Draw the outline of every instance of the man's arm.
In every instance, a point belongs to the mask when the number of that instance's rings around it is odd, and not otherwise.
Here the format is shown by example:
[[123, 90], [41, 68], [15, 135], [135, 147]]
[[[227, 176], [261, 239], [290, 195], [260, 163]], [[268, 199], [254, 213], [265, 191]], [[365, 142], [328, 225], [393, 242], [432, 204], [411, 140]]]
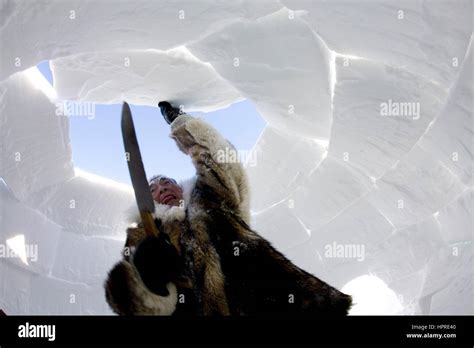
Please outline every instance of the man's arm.
[[218, 198], [223, 200], [229, 208], [235, 211], [239, 211], [242, 219], [247, 223], [249, 222], [249, 195], [246, 175], [243, 167], [239, 159], [237, 151], [233, 145], [228, 141], [216, 130], [204, 120], [196, 118], [184, 113], [180, 113], [176, 108], [161, 108], [167, 122], [171, 123], [171, 136], [176, 142], [180, 150], [191, 157], [197, 172], [198, 179], [213, 189], [218, 196]]

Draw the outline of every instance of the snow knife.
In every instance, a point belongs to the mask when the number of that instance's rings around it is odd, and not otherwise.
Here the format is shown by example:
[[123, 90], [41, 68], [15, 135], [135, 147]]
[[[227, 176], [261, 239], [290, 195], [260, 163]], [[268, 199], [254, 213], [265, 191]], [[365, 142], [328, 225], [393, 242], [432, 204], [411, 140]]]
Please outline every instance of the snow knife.
[[122, 135], [126, 154], [128, 154], [127, 160], [130, 176], [142, 222], [146, 231], [147, 235], [157, 237], [159, 232], [154, 222], [153, 213], [155, 209], [153, 198], [151, 194], [140, 151], [130, 108], [127, 102], [123, 103], [121, 122]]

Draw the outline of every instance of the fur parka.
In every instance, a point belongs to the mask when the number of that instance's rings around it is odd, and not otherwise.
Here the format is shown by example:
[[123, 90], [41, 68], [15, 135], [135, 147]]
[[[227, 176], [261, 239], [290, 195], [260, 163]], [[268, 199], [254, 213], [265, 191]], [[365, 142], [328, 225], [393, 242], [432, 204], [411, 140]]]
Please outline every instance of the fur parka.
[[196, 176], [179, 184], [183, 190], [184, 205], [178, 207], [156, 204], [155, 221], [161, 233], [160, 238], [147, 238], [141, 224], [129, 228], [122, 259], [109, 273], [105, 283], [106, 299], [113, 311], [121, 315], [289, 315], [346, 315], [352, 303], [351, 297], [343, 293], [295, 265], [250, 227], [250, 217], [248, 185], [243, 166], [237, 161], [226, 160], [222, 154], [237, 150], [213, 128], [201, 119], [183, 113], [171, 123], [171, 136], [181, 151], [190, 156], [196, 169]]

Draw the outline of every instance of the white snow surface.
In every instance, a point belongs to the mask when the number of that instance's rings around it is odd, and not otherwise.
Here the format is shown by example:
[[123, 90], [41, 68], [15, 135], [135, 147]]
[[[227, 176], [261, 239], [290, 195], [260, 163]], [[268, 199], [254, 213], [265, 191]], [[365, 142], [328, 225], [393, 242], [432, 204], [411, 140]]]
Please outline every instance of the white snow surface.
[[[68, 115], [57, 115], [56, 102], [65, 100], [110, 104], [126, 100], [132, 104], [155, 105], [158, 100], [169, 100], [189, 111], [214, 111], [248, 98], [268, 123], [254, 146], [256, 163], [246, 165], [252, 192], [253, 226], [296, 264], [338, 288], [353, 292], [359, 301], [371, 301], [364, 288], [376, 284], [389, 300], [376, 299], [385, 314], [473, 314], [473, 165], [472, 0], [442, 1], [309, 1], [305, 0], [221, 1], [36, 1], [0, 1], [1, 68], [0, 73], [1, 192], [0, 229], [0, 307], [8, 314], [112, 314], [105, 301], [103, 285], [107, 272], [120, 257], [129, 207], [134, 205], [133, 189], [73, 167]], [[54, 89], [39, 87], [35, 65], [50, 59], [54, 78]], [[28, 264], [7, 254], [7, 240], [24, 235]], [[411, 106], [404, 115], [383, 114], [383, 105]], [[353, 313], [374, 314], [364, 302]]]

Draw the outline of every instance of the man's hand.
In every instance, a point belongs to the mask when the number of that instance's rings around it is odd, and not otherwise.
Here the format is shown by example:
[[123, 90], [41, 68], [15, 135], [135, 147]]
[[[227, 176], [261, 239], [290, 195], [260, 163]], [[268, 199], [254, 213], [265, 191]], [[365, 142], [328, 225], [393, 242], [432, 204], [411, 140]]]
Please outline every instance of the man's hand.
[[159, 107], [164, 118], [168, 124], [171, 124], [182, 112], [179, 108], [173, 107], [172, 106], [169, 102], [165, 101], [162, 101], [158, 103], [158, 107]]
[[133, 258], [133, 262], [138, 270], [143, 282], [153, 292], [162, 296], [167, 296], [166, 284], [176, 277], [179, 270], [180, 260], [177, 251], [170, 241], [168, 236], [164, 233], [160, 233], [159, 237], [148, 237], [139, 244]]

